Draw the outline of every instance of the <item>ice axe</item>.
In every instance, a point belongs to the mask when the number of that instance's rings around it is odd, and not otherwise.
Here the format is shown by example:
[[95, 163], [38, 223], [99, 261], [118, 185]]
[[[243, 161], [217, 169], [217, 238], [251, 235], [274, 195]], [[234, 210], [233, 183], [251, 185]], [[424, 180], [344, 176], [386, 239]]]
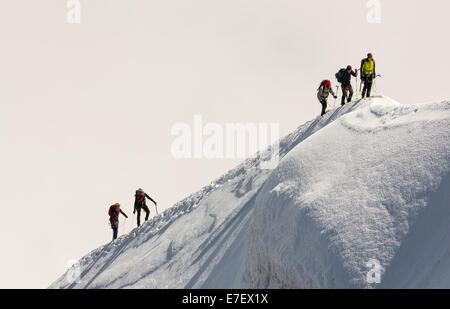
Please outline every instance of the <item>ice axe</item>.
[[[356, 75], [356, 89], [358, 89], [358, 78]], [[357, 76], [358, 70], [357, 68], [355, 73], [356, 73]], [[362, 85], [362, 82], [361, 83]]]
[[382, 76], [378, 74], [374, 77], [373, 81], [373, 85], [374, 91], [377, 91], [376, 82], [376, 78], [378, 77], [382, 77]]
[[157, 203], [155, 201], [155, 206], [156, 214], [158, 215]]

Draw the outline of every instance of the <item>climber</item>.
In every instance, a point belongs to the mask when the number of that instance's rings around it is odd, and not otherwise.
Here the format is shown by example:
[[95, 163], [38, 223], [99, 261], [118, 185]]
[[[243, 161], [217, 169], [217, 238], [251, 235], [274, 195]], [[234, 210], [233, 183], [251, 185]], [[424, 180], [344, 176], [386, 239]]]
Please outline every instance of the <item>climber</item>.
[[336, 77], [339, 83], [341, 83], [341, 87], [343, 92], [342, 96], [341, 105], [345, 105], [345, 100], [348, 94], [347, 103], [351, 102], [351, 101], [353, 94], [353, 89], [351, 83], [351, 78], [352, 74], [355, 78], [357, 75], [358, 70], [357, 68], [354, 72], [352, 69], [352, 65], [348, 65], [345, 69], [341, 69], [336, 73]]
[[137, 225], [139, 228], [140, 224], [140, 217], [141, 209], [143, 209], [146, 213], [145, 221], [147, 221], [149, 216], [150, 211], [147, 205], [146, 206], [146, 201], [145, 199], [147, 198], [154, 203], [156, 208], [157, 203], [140, 188], [136, 191], [135, 196], [135, 201], [133, 215], [137, 210]]
[[317, 95], [318, 99], [322, 106], [322, 110], [321, 115], [322, 116], [326, 113], [327, 103], [327, 99], [330, 93], [332, 94], [334, 98], [338, 98], [337, 97], [333, 90], [331, 86], [331, 82], [328, 80], [323, 80], [320, 85], [317, 91], [318, 91]]
[[114, 241], [117, 237], [119, 224], [119, 217], [120, 213], [126, 217], [127, 218], [129, 217], [120, 209], [120, 205], [119, 203], [115, 203], [115, 204], [110, 206], [108, 213], [110, 218], [109, 218], [111, 226], [111, 227], [113, 230], [113, 239]]
[[364, 58], [361, 62], [360, 75], [361, 81], [364, 85], [362, 93], [362, 98], [369, 97], [370, 98], [373, 81], [376, 76], [375, 69], [375, 62], [371, 53], [369, 53], [366, 58]]

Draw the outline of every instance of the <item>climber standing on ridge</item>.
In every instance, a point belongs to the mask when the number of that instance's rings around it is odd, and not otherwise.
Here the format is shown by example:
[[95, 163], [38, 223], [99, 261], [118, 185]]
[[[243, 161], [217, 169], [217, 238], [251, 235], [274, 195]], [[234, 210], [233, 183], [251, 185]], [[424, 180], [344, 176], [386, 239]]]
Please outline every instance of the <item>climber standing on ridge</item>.
[[341, 105], [345, 105], [345, 100], [348, 94], [347, 103], [351, 102], [351, 101], [353, 94], [353, 89], [351, 83], [351, 76], [357, 77], [357, 74], [358, 70], [353, 71], [351, 65], [348, 65], [347, 68], [343, 68], [341, 69], [336, 73], [336, 77], [339, 83], [341, 83], [342, 92], [343, 92], [342, 96]]
[[360, 74], [361, 81], [364, 85], [362, 93], [362, 98], [369, 97], [371, 96], [371, 92], [373, 81], [376, 76], [375, 69], [375, 62], [371, 53], [368, 53], [367, 58], [362, 59], [361, 63]]
[[327, 99], [330, 93], [332, 94], [334, 98], [338, 98], [337, 97], [333, 90], [331, 86], [331, 82], [328, 80], [323, 80], [320, 85], [317, 91], [318, 91], [317, 95], [318, 99], [322, 106], [322, 110], [321, 115], [322, 116], [326, 113], [327, 103]]
[[119, 203], [115, 203], [115, 204], [110, 206], [109, 211], [108, 213], [110, 218], [109, 218], [111, 226], [111, 227], [113, 230], [113, 239], [114, 241], [117, 237], [119, 224], [119, 217], [120, 213], [126, 217], [127, 218], [129, 217], [120, 209], [120, 205]]
[[140, 217], [141, 209], [143, 209], [146, 213], [145, 221], [147, 221], [149, 216], [150, 211], [147, 205], [146, 206], [146, 201], [145, 199], [147, 198], [152, 201], [155, 205], [156, 208], [157, 203], [140, 188], [136, 191], [135, 196], [135, 201], [133, 215], [137, 210], [137, 225], [139, 228], [140, 224]]

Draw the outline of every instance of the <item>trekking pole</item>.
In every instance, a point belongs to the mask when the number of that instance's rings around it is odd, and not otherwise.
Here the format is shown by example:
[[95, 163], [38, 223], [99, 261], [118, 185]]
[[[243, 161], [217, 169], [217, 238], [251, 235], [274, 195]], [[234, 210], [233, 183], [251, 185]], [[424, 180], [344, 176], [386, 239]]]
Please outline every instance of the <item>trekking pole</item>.
[[373, 84], [372, 89], [373, 87], [374, 92], [378, 92], [377, 91], [376, 83], [377, 77], [381, 77], [381, 75], [377, 74], [373, 79]]
[[336, 86], [337, 90], [336, 88], [336, 94], [335, 95], [336, 97], [334, 101], [333, 108], [334, 110], [336, 103], [338, 95], [339, 87], [340, 86]]
[[361, 90], [363, 82], [361, 78], [361, 81], [359, 89], [359, 93], [361, 94], [361, 91], [363, 90]]

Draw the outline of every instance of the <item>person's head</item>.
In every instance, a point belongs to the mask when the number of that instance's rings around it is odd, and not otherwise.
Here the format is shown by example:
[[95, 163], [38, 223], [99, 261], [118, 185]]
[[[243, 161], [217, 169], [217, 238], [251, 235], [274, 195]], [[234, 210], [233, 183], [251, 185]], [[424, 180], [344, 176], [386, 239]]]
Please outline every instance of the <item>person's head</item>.
[[142, 188], [138, 188], [137, 191], [138, 192], [143, 193], [144, 192]]
[[371, 59], [372, 61], [373, 57], [372, 53], [368, 53], [368, 54], [367, 56], [370, 61]]
[[326, 83], [324, 83], [326, 87], [327, 88], [331, 88], [331, 83], [328, 79], [327, 81], [324, 82]]
[[352, 71], [352, 66], [350, 65], [348, 65], [346, 69], [348, 71]]
[[119, 203], [115, 203], [114, 206], [118, 208], [120, 208], [120, 204]]

